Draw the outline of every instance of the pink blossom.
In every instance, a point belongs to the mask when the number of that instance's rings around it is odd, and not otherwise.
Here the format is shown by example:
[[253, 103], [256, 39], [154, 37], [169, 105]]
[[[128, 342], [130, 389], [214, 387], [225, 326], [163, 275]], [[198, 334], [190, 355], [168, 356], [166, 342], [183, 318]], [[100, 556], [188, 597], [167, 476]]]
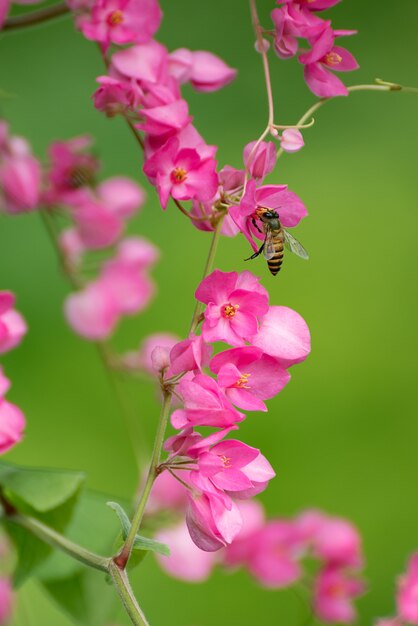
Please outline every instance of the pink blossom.
[[46, 195], [46, 199], [51, 204], [58, 203], [72, 198], [78, 191], [82, 187], [88, 186], [94, 183], [99, 166], [97, 159], [91, 154], [87, 152], [92, 140], [89, 136], [85, 135], [66, 141], [60, 141], [52, 143], [49, 148], [50, 164], [50, 170], [48, 174], [49, 183], [51, 188]]
[[170, 351], [172, 347], [178, 343], [179, 339], [177, 336], [170, 333], [156, 333], [146, 337], [137, 350], [126, 353], [122, 358], [123, 365], [132, 370], [144, 370], [151, 375], [155, 376], [156, 372], [160, 372], [169, 367], [170, 363]]
[[204, 314], [205, 319], [202, 326], [202, 334], [205, 341], [224, 341], [234, 346], [245, 346], [245, 339], [257, 333], [258, 327], [258, 320], [264, 316], [268, 309], [268, 295], [266, 291], [259, 283], [259, 279], [249, 272], [244, 272], [240, 274], [236, 272], [224, 273], [219, 270], [215, 270], [201, 282], [195, 293], [196, 299], [207, 305]]
[[213, 486], [220, 490], [225, 491], [236, 497], [249, 498], [265, 489], [269, 480], [275, 476], [275, 472], [265, 457], [256, 449], [236, 440], [225, 440], [212, 446], [209, 450], [203, 450], [197, 459], [198, 469], [190, 472], [190, 480], [192, 484], [203, 492], [207, 492], [207, 484], [204, 479], [208, 479]]
[[157, 0], [96, 0], [92, 9], [91, 16], [78, 19], [78, 25], [87, 39], [99, 41], [106, 50], [110, 44], [145, 43], [149, 42], [159, 27], [162, 16]]
[[246, 566], [250, 559], [253, 552], [257, 549], [253, 538], [263, 527], [265, 523], [265, 517], [263, 508], [260, 502], [254, 499], [252, 500], [244, 500], [237, 502], [238, 507], [242, 516], [243, 524], [239, 533], [232, 543], [225, 548], [223, 554], [224, 563], [229, 567]]
[[8, 15], [11, 3], [11, 0], [1, 0], [0, 5], [0, 28], [2, 27]]
[[170, 549], [170, 556], [156, 555], [158, 562], [165, 572], [178, 579], [190, 582], [203, 582], [209, 577], [215, 565], [217, 557], [214, 552], [207, 552], [200, 549], [192, 542], [185, 520], [176, 525], [176, 526], [161, 530], [155, 535], [155, 539], [168, 545]]
[[114, 78], [110, 76], [99, 76], [96, 80], [100, 85], [92, 96], [95, 108], [103, 112], [109, 117], [113, 117], [118, 114], [123, 114], [137, 107], [139, 103], [139, 90], [134, 84]]
[[331, 517], [317, 510], [309, 510], [304, 512], [297, 518], [296, 523], [300, 533], [304, 539], [312, 548], [315, 557], [326, 562], [326, 564], [340, 567], [345, 566], [356, 568], [361, 567], [363, 561], [361, 543], [361, 538], [356, 528], [347, 520], [340, 518]]
[[83, 255], [86, 249], [76, 228], [72, 227], [61, 231], [59, 238], [59, 245], [62, 253], [68, 266], [74, 268], [79, 266]]
[[21, 315], [16, 311], [14, 309], [14, 297], [12, 293], [8, 291], [0, 291], [0, 354], [7, 352], [18, 345], [27, 331], [27, 326], [25, 321]]
[[411, 624], [418, 625], [418, 553], [414, 553], [411, 557], [409, 561], [406, 574], [402, 575], [398, 580], [397, 603], [399, 617], [403, 620]]
[[356, 613], [352, 601], [355, 598], [361, 595], [365, 591], [365, 587], [364, 583], [344, 570], [332, 566], [324, 568], [317, 576], [314, 593], [314, 610], [319, 619], [326, 622], [337, 623], [350, 623], [354, 621], [356, 617]]
[[242, 526], [242, 519], [238, 508], [231, 498], [221, 492], [216, 493], [189, 494], [189, 506], [186, 518], [186, 521], [192, 541], [202, 550], [209, 552], [215, 551], [232, 542], [239, 532]]
[[325, 10], [339, 3], [342, 0], [280, 0], [280, 3], [292, 3], [296, 1], [304, 7], [312, 11], [320, 11]]
[[168, 53], [165, 47], [153, 39], [147, 43], [136, 45], [117, 52], [112, 56], [111, 70], [113, 69], [126, 78], [149, 83], [165, 83], [168, 78]]
[[132, 217], [145, 202], [145, 192], [137, 183], [126, 177], [119, 176], [110, 178], [99, 184], [96, 191], [100, 199], [119, 217], [125, 219]]
[[291, 153], [299, 151], [304, 145], [303, 137], [301, 133], [298, 129], [294, 128], [290, 128], [284, 130], [280, 139], [280, 144], [282, 149], [286, 152]]
[[113, 292], [106, 287], [108, 286], [98, 282], [91, 283], [81, 291], [72, 294], [68, 296], [65, 302], [64, 309], [66, 318], [69, 324], [76, 333], [87, 339], [95, 341], [105, 339], [112, 334], [119, 319], [119, 308], [113, 296]]
[[204, 51], [194, 51], [193, 56], [190, 78], [191, 85], [198, 91], [207, 92], [216, 91], [229, 83], [236, 77], [236, 70], [231, 68], [221, 59], [212, 53]]
[[[213, 212], [213, 202], [202, 203], [202, 202], [193, 201], [191, 210], [189, 211], [189, 215], [197, 219], [193, 219], [192, 222], [193, 226], [198, 229], [204, 231], [215, 231], [215, 225], [211, 219]], [[232, 218], [227, 214], [222, 220], [221, 234], [228, 237], [233, 237], [238, 234], [239, 230]], [[207, 216], [207, 220], [203, 220], [204, 216]]]
[[174, 411], [171, 417], [171, 422], [174, 428], [179, 429], [189, 425], [211, 426], [217, 428], [222, 428], [231, 426], [245, 418], [245, 415], [237, 411], [227, 399], [217, 384], [215, 380], [208, 376], [203, 374], [198, 374], [191, 380], [182, 379], [176, 389], [183, 399], [185, 408]]
[[0, 454], [3, 454], [9, 450], [15, 445], [21, 441], [26, 423], [25, 417], [20, 409], [13, 404], [3, 399], [0, 399]]
[[276, 145], [272, 142], [261, 142], [254, 151], [257, 141], [252, 141], [245, 146], [243, 154], [243, 160], [246, 168], [252, 177], [261, 181], [269, 173], [273, 170], [276, 163]]
[[250, 338], [250, 342], [255, 346], [279, 360], [283, 367], [287, 367], [305, 360], [310, 351], [310, 334], [306, 323], [300, 315], [290, 308], [281, 306], [270, 306], [268, 312], [264, 317], [261, 323], [260, 328], [257, 334]]
[[38, 207], [40, 198], [41, 174], [41, 168], [39, 163], [31, 154], [26, 155], [10, 156], [6, 158], [0, 166], [0, 186], [3, 197], [0, 197], [0, 204], [3, 203], [3, 207], [6, 212], [13, 214], [25, 212], [33, 210]]
[[241, 190], [244, 186], [245, 180], [245, 170], [243, 169], [239, 170], [231, 166], [227, 165], [220, 170], [219, 175], [219, 180], [220, 184], [225, 192], [230, 193], [236, 192]]
[[212, 352], [212, 348], [204, 342], [202, 336], [195, 336], [193, 333], [189, 338], [178, 343], [171, 349], [170, 356], [171, 366], [168, 375], [170, 377], [188, 371], [201, 371], [203, 366], [207, 366]]
[[244, 410], [255, 410], [268, 411], [263, 400], [274, 397], [287, 383], [290, 379], [290, 375], [282, 365], [274, 358], [263, 353], [261, 349], [251, 346], [236, 348], [219, 353], [212, 360], [210, 364], [211, 371], [217, 374], [219, 386], [224, 389], [226, 395], [232, 403]]
[[[297, 225], [303, 217], [307, 216], [307, 211], [304, 205], [298, 196], [287, 189], [287, 185], [269, 185], [263, 186], [257, 189], [255, 180], [250, 180], [247, 185], [245, 193], [241, 200], [240, 204], [229, 208], [229, 213], [240, 230], [250, 243], [255, 252], [259, 247], [253, 238], [263, 240], [265, 236], [263, 232], [262, 224], [256, 212], [257, 208], [261, 207], [274, 210], [278, 213], [282, 226], [287, 227], [293, 227]], [[254, 225], [253, 220], [258, 221], [258, 229]]]
[[262, 585], [272, 588], [279, 588], [291, 585], [301, 577], [301, 569], [299, 561], [303, 553], [303, 546], [295, 525], [290, 521], [275, 520], [267, 523], [256, 533], [251, 536], [252, 548], [247, 561], [247, 566], [250, 572]]
[[0, 624], [3, 625], [7, 624], [11, 618], [12, 611], [13, 605], [13, 594], [12, 587], [11, 583], [9, 579], [4, 577], [0, 577]]
[[215, 195], [218, 187], [218, 180], [216, 172], [216, 161], [210, 156], [202, 158], [196, 148], [181, 148], [178, 137], [174, 137], [168, 141], [147, 160], [143, 168], [145, 173], [152, 183], [156, 185], [162, 207], [165, 209], [170, 195], [177, 200], [188, 200], [193, 199], [201, 201], [208, 201]]
[[172, 99], [170, 102], [157, 106], [142, 109], [141, 116], [145, 121], [135, 127], [150, 135], [161, 135], [165, 136], [176, 133], [187, 126], [192, 121], [192, 117], [189, 115], [187, 102], [183, 99]]
[[84, 248], [93, 250], [105, 248], [116, 243], [122, 234], [124, 227], [123, 219], [103, 202], [94, 198], [87, 192], [73, 197], [71, 201], [71, 214], [73, 218], [79, 239]]
[[154, 244], [143, 238], [135, 236], [131, 236], [123, 239], [119, 244], [117, 248], [115, 259], [114, 259], [117, 263], [126, 265], [139, 271], [149, 268], [157, 262], [159, 258], [159, 250]]
[[6, 394], [10, 387], [10, 383], [9, 379], [5, 376], [3, 372], [3, 369], [0, 365], [0, 401], [1, 401], [5, 394]]
[[287, 59], [292, 57], [297, 53], [299, 44], [297, 38], [301, 38], [313, 37], [324, 28], [325, 22], [311, 13], [306, 7], [310, 5], [290, 2], [278, 9], [274, 9], [271, 14], [272, 20], [275, 26], [275, 35], [274, 48], [277, 55], [282, 59]]
[[[348, 95], [348, 91], [342, 81], [332, 74], [329, 70], [338, 71], [352, 71], [359, 67], [357, 62], [348, 50], [339, 46], [334, 45], [335, 36], [337, 36], [339, 31], [334, 31], [327, 26], [320, 35], [310, 40], [312, 47], [310, 51], [299, 56], [299, 61], [305, 66], [304, 75], [306, 82], [313, 93], [319, 97], [331, 97], [344, 95]], [[356, 31], [348, 31], [343, 34], [352, 34]]]

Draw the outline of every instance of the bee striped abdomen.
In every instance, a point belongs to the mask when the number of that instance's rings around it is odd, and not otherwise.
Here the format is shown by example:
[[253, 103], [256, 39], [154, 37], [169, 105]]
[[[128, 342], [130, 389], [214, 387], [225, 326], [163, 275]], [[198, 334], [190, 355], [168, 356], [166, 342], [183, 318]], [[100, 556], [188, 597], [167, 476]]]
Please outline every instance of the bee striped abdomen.
[[275, 253], [273, 257], [267, 260], [268, 267], [272, 275], [276, 275], [280, 270], [282, 265], [284, 253], [284, 235], [281, 229], [272, 236], [271, 240], [273, 244]]

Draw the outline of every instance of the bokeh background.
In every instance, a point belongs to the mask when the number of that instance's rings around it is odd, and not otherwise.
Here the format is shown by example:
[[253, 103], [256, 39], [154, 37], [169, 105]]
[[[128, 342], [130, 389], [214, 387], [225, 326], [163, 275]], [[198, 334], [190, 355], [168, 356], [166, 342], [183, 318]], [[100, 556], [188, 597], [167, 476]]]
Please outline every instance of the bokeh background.
[[[292, 515], [309, 506], [352, 519], [364, 537], [369, 593], [359, 601], [359, 624], [366, 626], [377, 616], [394, 614], [394, 579], [404, 568], [408, 554], [418, 548], [418, 386], [417, 382], [418, 328], [418, 209], [417, 205], [418, 97], [412, 94], [358, 93], [330, 102], [317, 113], [315, 126], [305, 132], [306, 147], [297, 155], [284, 155], [269, 182], [286, 183], [304, 199], [310, 213], [295, 233], [312, 255], [309, 264], [288, 256], [283, 270], [275, 279], [268, 274], [261, 258], [251, 265], [270, 292], [271, 303], [293, 307], [306, 318], [312, 332], [312, 354], [306, 362], [292, 369], [292, 382], [269, 406], [269, 414], [252, 414], [241, 427], [242, 440], [261, 448], [279, 474], [261, 498], [270, 515]], [[121, 423], [117, 406], [94, 348], [73, 335], [62, 318], [62, 303], [68, 289], [37, 214], [0, 218], [0, 286], [17, 292], [18, 306], [29, 322], [30, 332], [21, 347], [5, 358], [7, 373], [14, 383], [9, 397], [24, 408], [28, 422], [26, 438], [7, 458], [18, 463], [86, 470], [89, 487], [118, 498], [130, 498], [136, 486], [136, 471], [127, 432]], [[0, 89], [16, 96], [0, 102], [1, 112], [10, 122], [14, 133], [28, 136], [37, 155], [44, 157], [48, 142], [91, 132], [103, 164], [103, 175], [128, 174], [146, 186], [141, 169], [141, 153], [121, 120], [109, 120], [94, 110], [90, 98], [103, 67], [95, 45], [84, 40], [67, 17], [46, 25], [0, 36]], [[218, 161], [240, 167], [243, 144], [258, 137], [266, 122], [266, 101], [260, 57], [254, 51], [248, 4], [239, 0], [205, 2], [160, 0], [165, 16], [158, 38], [170, 48], [211, 49], [240, 71], [234, 83], [216, 94], [197, 94], [185, 88], [196, 126], [208, 142], [219, 145]], [[135, 586], [152, 626], [266, 625], [295, 626], [304, 620], [305, 611], [292, 591], [264, 591], [244, 571], [229, 576], [217, 571], [207, 584], [192, 586], [167, 578], [149, 556], [135, 575]], [[146, 205], [130, 229], [149, 238], [163, 250], [154, 275], [160, 291], [147, 312], [124, 323], [114, 342], [119, 350], [135, 347], [147, 333], [166, 330], [185, 336], [193, 306], [193, 293], [201, 274], [210, 235], [195, 230], [172, 206], [163, 214], [151, 188]], [[343, 77], [348, 85], [369, 82], [377, 77], [418, 86], [418, 4], [410, 1], [347, 0], [329, 11], [336, 28], [358, 28], [359, 34], [346, 41], [362, 68]], [[301, 68], [296, 61], [284, 62], [271, 55], [271, 68], [279, 123], [294, 123], [315, 100], [303, 82]], [[13, 626], [68, 626], [71, 622], [57, 610], [33, 582], [23, 586]], [[127, 391], [150, 444], [158, 410], [154, 390], [142, 383], [128, 383]], [[249, 269], [242, 259], [249, 253], [243, 237], [222, 240], [215, 265], [224, 271]], [[268, 25], [273, 0], [258, 2], [263, 24]]]

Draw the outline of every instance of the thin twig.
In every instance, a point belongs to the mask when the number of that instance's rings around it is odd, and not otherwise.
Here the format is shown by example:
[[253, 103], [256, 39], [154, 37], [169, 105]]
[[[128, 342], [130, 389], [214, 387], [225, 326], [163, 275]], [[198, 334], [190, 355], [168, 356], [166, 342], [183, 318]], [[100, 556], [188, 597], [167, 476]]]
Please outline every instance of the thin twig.
[[8, 18], [3, 25], [2, 31], [15, 30], [36, 25], [56, 18], [63, 15], [70, 13], [70, 9], [64, 1], [49, 7], [18, 16]]

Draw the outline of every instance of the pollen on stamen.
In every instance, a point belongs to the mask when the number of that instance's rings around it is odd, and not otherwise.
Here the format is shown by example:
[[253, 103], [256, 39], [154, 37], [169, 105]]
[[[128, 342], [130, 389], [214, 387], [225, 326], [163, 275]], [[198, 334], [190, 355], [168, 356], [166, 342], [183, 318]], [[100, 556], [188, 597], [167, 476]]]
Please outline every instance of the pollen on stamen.
[[233, 305], [229, 303], [222, 308], [222, 313], [223, 317], [227, 318], [231, 318], [235, 316], [236, 313], [239, 308], [239, 305]]
[[231, 460], [232, 459], [224, 455], [219, 455], [219, 457], [221, 460], [224, 468], [228, 468], [232, 467]]
[[326, 64], [331, 66], [335, 66], [340, 64], [342, 60], [342, 58], [338, 53], [334, 52], [329, 52], [329, 53], [325, 55], [325, 62]]
[[187, 172], [184, 168], [178, 167], [174, 169], [173, 169], [171, 173], [171, 179], [173, 183], [178, 184], [184, 182], [187, 178]]
[[120, 25], [124, 20], [124, 16], [121, 10], [115, 10], [110, 13], [107, 17], [107, 22], [111, 27]]
[[252, 374], [248, 373], [244, 373], [246, 374], [242, 374], [240, 378], [236, 381], [235, 386], [235, 387], [245, 389], [249, 389], [252, 387], [248, 384], [248, 380]]

